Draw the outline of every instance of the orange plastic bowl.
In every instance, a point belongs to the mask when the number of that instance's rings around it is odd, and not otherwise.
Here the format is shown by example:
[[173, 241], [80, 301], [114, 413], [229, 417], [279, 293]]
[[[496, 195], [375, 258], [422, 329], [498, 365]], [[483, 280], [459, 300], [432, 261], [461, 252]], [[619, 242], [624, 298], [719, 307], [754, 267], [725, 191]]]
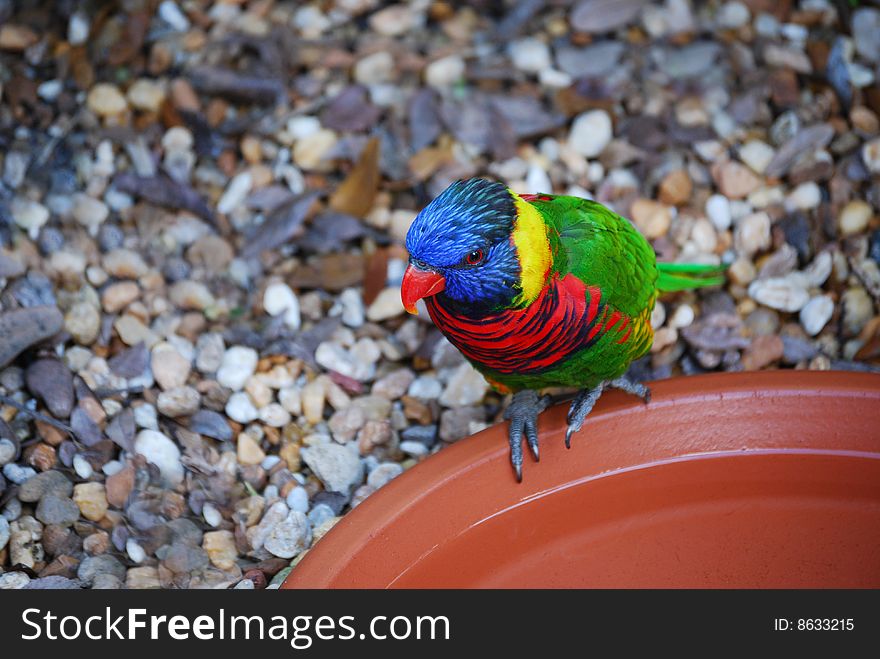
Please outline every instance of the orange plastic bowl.
[[542, 460], [525, 464], [523, 484], [516, 483], [508, 461], [507, 425], [496, 426], [438, 453], [384, 487], [347, 516], [313, 548], [287, 578], [284, 588], [491, 587], [693, 587], [697, 588], [830, 587], [880, 587], [880, 376], [861, 373], [781, 371], [678, 378], [654, 383], [650, 406], [616, 391], [605, 395], [566, 451], [563, 444], [566, 408], [560, 405], [540, 417]]

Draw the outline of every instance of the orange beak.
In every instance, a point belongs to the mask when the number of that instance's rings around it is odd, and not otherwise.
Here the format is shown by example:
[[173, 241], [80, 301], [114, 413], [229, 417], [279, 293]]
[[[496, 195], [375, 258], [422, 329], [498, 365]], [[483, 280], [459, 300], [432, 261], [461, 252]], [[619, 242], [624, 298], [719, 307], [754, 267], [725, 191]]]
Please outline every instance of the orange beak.
[[421, 299], [440, 293], [445, 287], [445, 278], [440, 274], [434, 271], [420, 269], [411, 264], [405, 270], [401, 288], [401, 297], [405, 310], [412, 314], [417, 314], [416, 303]]

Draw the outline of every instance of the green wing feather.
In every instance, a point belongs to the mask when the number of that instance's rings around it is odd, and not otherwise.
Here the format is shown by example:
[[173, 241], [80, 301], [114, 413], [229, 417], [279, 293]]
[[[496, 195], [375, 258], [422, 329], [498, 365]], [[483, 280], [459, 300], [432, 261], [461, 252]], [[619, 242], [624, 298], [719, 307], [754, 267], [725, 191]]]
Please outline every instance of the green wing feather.
[[723, 285], [725, 279], [724, 275], [727, 266], [692, 264], [664, 263], [658, 263], [659, 276], [657, 286], [659, 292], [672, 292], [693, 289], [703, 287]]

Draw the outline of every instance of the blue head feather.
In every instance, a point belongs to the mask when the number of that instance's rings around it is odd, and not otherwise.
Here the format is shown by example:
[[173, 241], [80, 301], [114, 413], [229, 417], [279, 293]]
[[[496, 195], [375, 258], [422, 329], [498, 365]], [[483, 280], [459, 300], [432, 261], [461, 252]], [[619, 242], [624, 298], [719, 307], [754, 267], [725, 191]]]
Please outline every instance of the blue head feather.
[[[406, 245], [413, 263], [420, 267], [436, 270], [446, 278], [445, 291], [438, 296], [448, 304], [469, 315], [482, 313], [509, 306], [520, 289], [520, 266], [515, 247], [511, 238], [516, 218], [516, 208], [512, 194], [503, 184], [475, 178], [455, 182], [423, 209], [412, 223], [406, 238]], [[474, 250], [482, 250], [484, 257], [479, 265], [468, 265], [464, 259]]]

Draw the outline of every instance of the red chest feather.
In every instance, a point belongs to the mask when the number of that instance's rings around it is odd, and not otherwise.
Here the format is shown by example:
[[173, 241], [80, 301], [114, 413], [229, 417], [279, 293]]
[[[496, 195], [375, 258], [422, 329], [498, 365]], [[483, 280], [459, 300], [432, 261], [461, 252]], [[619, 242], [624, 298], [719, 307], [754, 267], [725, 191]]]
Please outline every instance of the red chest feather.
[[621, 315], [615, 312], [610, 317], [617, 315], [615, 322], [604, 323], [608, 310], [601, 300], [601, 290], [597, 287], [589, 287], [571, 274], [561, 279], [553, 279], [536, 300], [524, 309], [503, 311], [483, 318], [469, 318], [450, 312], [436, 296], [426, 299], [427, 307], [433, 321], [456, 347], [469, 359], [501, 373], [510, 374], [532, 374], [548, 370], [576, 351], [589, 347], [615, 324], [619, 330]]

